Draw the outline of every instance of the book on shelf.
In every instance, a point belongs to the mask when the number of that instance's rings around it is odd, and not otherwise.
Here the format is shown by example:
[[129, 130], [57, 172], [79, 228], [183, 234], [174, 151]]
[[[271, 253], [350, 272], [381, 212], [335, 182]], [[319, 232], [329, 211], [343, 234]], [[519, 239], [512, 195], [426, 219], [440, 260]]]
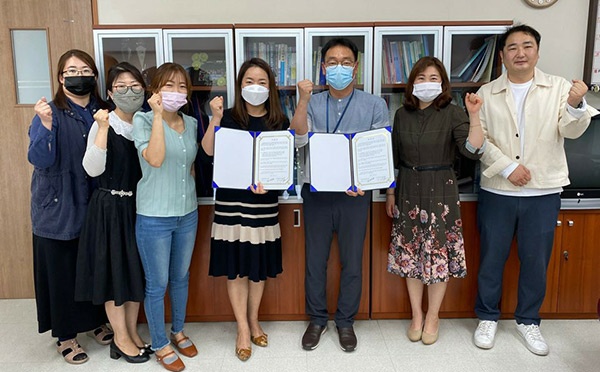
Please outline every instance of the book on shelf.
[[488, 46], [486, 50], [484, 60], [472, 77], [470, 81], [477, 82], [487, 82], [491, 81], [491, 74], [495, 60], [494, 55], [495, 57], [497, 34], [489, 38]]
[[493, 66], [496, 42], [497, 35], [493, 35], [484, 39], [484, 43], [476, 50], [471, 50], [468, 57], [457, 67], [451, 71], [451, 81], [458, 82], [469, 82], [488, 81], [491, 77], [491, 70]]

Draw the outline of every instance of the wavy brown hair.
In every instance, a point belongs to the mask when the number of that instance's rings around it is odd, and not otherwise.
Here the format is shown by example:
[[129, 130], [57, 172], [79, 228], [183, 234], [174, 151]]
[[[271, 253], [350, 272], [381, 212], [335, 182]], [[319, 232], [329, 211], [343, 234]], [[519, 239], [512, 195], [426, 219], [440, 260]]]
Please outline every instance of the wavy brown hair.
[[[59, 60], [57, 68], [57, 78], [58, 86], [53, 99], [53, 102], [57, 108], [69, 110], [68, 98], [63, 89], [63, 85], [60, 81], [60, 78], [63, 74], [67, 62], [71, 57], [75, 57], [85, 63], [93, 72], [95, 77], [98, 78], [98, 70], [92, 57], [87, 53], [81, 50], [75, 49], [71, 49], [62, 55]], [[108, 110], [109, 106], [101, 97], [98, 90], [98, 85], [96, 84], [95, 88], [90, 94], [90, 98], [94, 97], [100, 108]]]
[[232, 111], [232, 118], [244, 128], [248, 128], [249, 117], [244, 100], [241, 95], [243, 78], [250, 67], [258, 67], [267, 73], [269, 84], [269, 96], [265, 103], [265, 107], [267, 112], [266, 125], [271, 130], [281, 129], [282, 125], [286, 119], [281, 106], [278, 89], [275, 83], [274, 74], [268, 64], [263, 60], [259, 58], [251, 58], [243, 63], [239, 71], [235, 85], [234, 104]]
[[442, 92], [431, 104], [438, 110], [441, 108], [446, 107], [452, 101], [451, 88], [449, 79], [443, 63], [437, 58], [429, 56], [425, 56], [418, 60], [413, 67], [410, 73], [404, 96], [404, 106], [407, 110], [412, 111], [419, 109], [419, 99], [412, 94], [414, 86], [414, 83], [418, 75], [425, 71], [428, 67], [432, 66], [436, 68], [440, 76], [442, 83]]

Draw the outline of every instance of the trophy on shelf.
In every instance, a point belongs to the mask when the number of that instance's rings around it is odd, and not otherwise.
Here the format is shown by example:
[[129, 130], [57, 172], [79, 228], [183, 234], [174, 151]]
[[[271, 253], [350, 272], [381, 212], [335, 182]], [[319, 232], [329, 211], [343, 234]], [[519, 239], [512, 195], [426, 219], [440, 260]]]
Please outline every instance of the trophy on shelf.
[[132, 51], [130, 44], [130, 38], [126, 38], [122, 40], [121, 45], [121, 61], [130, 62], [131, 55]]

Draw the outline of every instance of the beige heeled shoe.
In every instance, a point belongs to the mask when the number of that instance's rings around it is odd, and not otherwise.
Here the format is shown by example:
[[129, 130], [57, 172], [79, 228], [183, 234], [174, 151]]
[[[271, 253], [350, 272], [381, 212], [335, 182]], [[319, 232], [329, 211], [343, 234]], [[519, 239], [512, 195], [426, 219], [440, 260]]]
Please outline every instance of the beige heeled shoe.
[[423, 335], [423, 327], [419, 328], [421, 329], [414, 330], [409, 328], [407, 332], [407, 336], [411, 342], [417, 342], [421, 340]]
[[421, 340], [424, 345], [429, 345], [433, 344], [438, 340], [439, 334], [439, 327], [434, 334], [430, 334], [424, 331], [423, 331], [421, 336]]

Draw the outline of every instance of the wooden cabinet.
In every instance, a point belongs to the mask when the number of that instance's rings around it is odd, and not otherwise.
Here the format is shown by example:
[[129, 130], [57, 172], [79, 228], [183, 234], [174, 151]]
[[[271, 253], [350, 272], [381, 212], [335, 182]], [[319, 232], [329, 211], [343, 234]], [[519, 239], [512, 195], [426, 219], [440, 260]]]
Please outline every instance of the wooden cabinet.
[[[553, 251], [547, 274], [547, 282], [546, 297], [540, 311], [542, 318], [595, 318], [597, 314], [597, 303], [600, 296], [600, 276], [598, 272], [600, 264], [600, 213], [596, 211], [564, 211], [559, 214], [555, 235]], [[513, 248], [505, 269], [501, 307], [503, 317], [512, 317], [516, 307], [519, 264], [516, 252], [516, 247], [513, 243]]]
[[[390, 243], [391, 219], [385, 214], [385, 203], [373, 203], [372, 212], [372, 260], [371, 273], [372, 281], [371, 304], [371, 317], [375, 319], [396, 318], [411, 318], [411, 309], [405, 282], [403, 278], [387, 272], [387, 262], [388, 248]], [[460, 279], [450, 279], [444, 301], [440, 310], [440, 317], [473, 317], [476, 292], [477, 288], [477, 274], [479, 262], [479, 238], [476, 226], [476, 202], [461, 202], [461, 209], [467, 266], [468, 273], [466, 278]]]
[[[260, 309], [260, 320], [297, 320], [308, 319], [305, 313], [305, 299], [304, 284], [305, 268], [304, 231], [301, 204], [280, 204], [280, 223], [282, 234], [283, 256], [283, 273], [267, 280]], [[186, 321], [233, 321], [234, 317], [228, 298], [225, 277], [213, 277], [208, 275], [208, 270], [210, 255], [210, 233], [214, 206], [199, 206], [199, 222], [195, 248], [190, 269], [190, 285]], [[339, 277], [341, 269], [339, 262], [339, 249], [334, 239], [328, 264], [328, 281], [327, 285], [328, 307], [331, 317], [335, 312], [339, 288]], [[363, 247], [363, 282], [361, 302], [357, 319], [368, 319], [369, 315], [370, 229], [368, 228]], [[167, 318], [169, 318], [169, 310], [167, 305]]]

